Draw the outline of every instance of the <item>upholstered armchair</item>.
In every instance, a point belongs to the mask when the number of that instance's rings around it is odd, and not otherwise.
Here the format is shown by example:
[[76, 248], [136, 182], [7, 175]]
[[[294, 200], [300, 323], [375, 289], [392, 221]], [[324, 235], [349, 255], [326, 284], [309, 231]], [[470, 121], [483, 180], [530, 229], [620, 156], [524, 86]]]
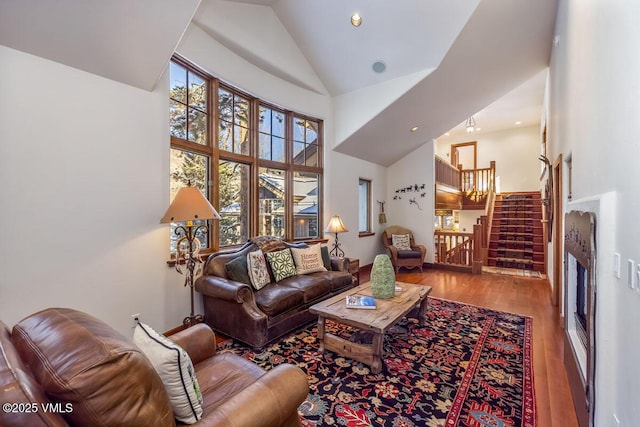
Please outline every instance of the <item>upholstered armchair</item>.
[[423, 263], [426, 253], [426, 246], [419, 244], [415, 244], [413, 235], [410, 230], [400, 226], [390, 226], [382, 234], [382, 241], [385, 247], [389, 250], [392, 263], [397, 273], [402, 266], [410, 269], [419, 268], [422, 273]]

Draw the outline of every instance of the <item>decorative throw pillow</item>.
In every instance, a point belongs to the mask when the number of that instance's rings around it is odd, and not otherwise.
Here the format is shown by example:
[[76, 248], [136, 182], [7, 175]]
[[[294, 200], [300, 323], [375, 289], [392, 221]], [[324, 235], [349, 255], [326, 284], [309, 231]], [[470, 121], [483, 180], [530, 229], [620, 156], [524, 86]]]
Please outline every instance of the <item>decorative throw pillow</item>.
[[321, 248], [321, 255], [323, 260], [323, 264], [326, 269], [326, 270], [330, 271], [332, 270], [331, 261], [331, 257], [327, 246], [322, 245]]
[[296, 275], [297, 272], [291, 254], [291, 252], [288, 247], [287, 249], [265, 254], [270, 265], [276, 281], [277, 282], [291, 276]]
[[251, 283], [256, 290], [260, 290], [265, 286], [270, 283], [271, 279], [267, 267], [264, 255], [260, 249], [247, 254], [248, 275], [249, 275]]
[[186, 351], [169, 339], [159, 334], [146, 324], [138, 323], [134, 331], [133, 340], [148, 358], [163, 382], [171, 402], [175, 418], [182, 423], [191, 424], [195, 423], [202, 418], [203, 410], [203, 401], [197, 378], [190, 358]]
[[392, 234], [392, 244], [399, 250], [411, 250], [410, 242], [410, 238], [409, 234], [404, 234], [400, 235], [396, 234]]
[[321, 271], [327, 271], [323, 263], [320, 245], [313, 245], [307, 248], [291, 248], [291, 252], [295, 265], [297, 274], [304, 274]]
[[248, 265], [246, 256], [240, 256], [225, 264], [225, 268], [228, 276], [231, 280], [247, 284], [250, 284], [251, 282], [248, 271]]

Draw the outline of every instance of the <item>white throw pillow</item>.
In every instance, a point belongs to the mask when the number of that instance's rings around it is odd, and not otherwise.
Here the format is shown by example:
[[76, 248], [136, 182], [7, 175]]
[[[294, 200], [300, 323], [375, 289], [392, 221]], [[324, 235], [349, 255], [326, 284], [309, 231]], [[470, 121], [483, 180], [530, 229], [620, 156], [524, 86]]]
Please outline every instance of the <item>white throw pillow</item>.
[[400, 235], [396, 234], [392, 234], [392, 245], [396, 247], [397, 250], [411, 250], [410, 242], [410, 238], [409, 234], [402, 234]]
[[307, 248], [291, 248], [291, 253], [293, 257], [296, 269], [298, 275], [321, 271], [327, 271], [323, 263], [321, 249], [321, 245], [313, 245]]
[[259, 290], [270, 283], [271, 279], [267, 267], [265, 258], [263, 253], [260, 249], [247, 254], [247, 261], [248, 273], [252, 284], [255, 289]]
[[134, 331], [133, 341], [140, 348], [150, 361], [161, 378], [171, 402], [175, 418], [182, 423], [191, 424], [195, 423], [202, 418], [203, 410], [203, 400], [192, 362], [187, 352], [174, 342], [158, 333], [146, 324], [138, 323]]

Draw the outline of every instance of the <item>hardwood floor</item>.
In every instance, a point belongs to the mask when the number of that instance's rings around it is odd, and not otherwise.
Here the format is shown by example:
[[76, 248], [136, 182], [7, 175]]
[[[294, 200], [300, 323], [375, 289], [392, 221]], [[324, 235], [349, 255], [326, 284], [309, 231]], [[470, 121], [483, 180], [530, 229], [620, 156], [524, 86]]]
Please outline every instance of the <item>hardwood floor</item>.
[[[441, 270], [425, 269], [423, 273], [404, 272], [404, 268], [396, 277], [400, 281], [430, 285], [433, 289], [430, 296], [457, 301], [533, 317], [533, 346], [534, 374], [538, 427], [574, 427], [578, 426], [563, 360], [563, 344], [561, 322], [556, 307], [552, 305], [550, 286], [547, 280], [485, 273], [478, 275]], [[369, 270], [366, 266], [360, 270], [361, 282], [369, 280]]]

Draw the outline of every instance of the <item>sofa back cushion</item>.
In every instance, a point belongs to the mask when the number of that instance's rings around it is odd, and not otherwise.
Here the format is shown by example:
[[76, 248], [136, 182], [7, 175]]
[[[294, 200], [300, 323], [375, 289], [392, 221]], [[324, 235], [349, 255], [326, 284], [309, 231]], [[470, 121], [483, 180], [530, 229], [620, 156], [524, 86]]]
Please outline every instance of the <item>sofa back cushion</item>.
[[133, 425], [174, 426], [175, 422], [170, 403], [162, 382], [147, 358], [131, 341], [103, 322], [85, 313], [63, 308], [52, 308], [34, 314], [24, 319], [13, 328], [12, 341], [18, 353], [51, 401], [61, 403], [63, 410], [68, 403], [73, 410], [63, 414], [68, 424], [89, 426], [98, 425]]
[[2, 390], [2, 403], [13, 405], [8, 408], [4, 408], [0, 413], [0, 426], [7, 427], [37, 427], [41, 426], [60, 427], [68, 425], [59, 413], [43, 410], [48, 400], [41, 387], [35, 380], [33, 376], [16, 351], [12, 343], [9, 328], [0, 320], [0, 390]]

